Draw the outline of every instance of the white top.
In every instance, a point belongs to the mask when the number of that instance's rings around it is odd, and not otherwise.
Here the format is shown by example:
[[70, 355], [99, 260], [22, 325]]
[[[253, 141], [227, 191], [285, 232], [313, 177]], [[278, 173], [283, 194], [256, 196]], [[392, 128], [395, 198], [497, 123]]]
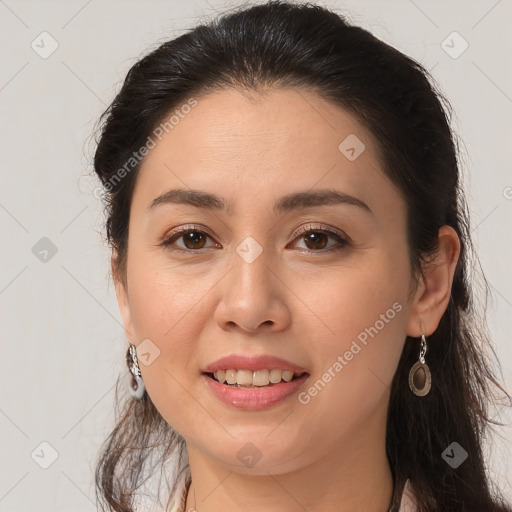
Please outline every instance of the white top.
[[409, 479], [407, 479], [404, 488], [400, 505], [399, 512], [417, 512], [416, 501], [415, 496]]
[[[407, 478], [404, 488], [400, 504], [399, 512], [417, 512], [416, 502], [413, 490], [409, 480]], [[185, 512], [186, 489], [185, 486], [185, 478], [182, 478], [180, 482], [176, 484], [177, 491], [176, 494], [177, 497], [171, 505], [167, 512]]]

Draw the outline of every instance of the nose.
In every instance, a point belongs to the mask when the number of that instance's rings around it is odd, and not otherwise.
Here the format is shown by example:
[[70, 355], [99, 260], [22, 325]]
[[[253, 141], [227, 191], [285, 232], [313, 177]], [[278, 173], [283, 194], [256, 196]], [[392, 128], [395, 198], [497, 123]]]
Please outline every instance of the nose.
[[221, 295], [214, 316], [215, 322], [224, 330], [240, 330], [248, 334], [254, 334], [260, 332], [276, 332], [284, 329], [290, 324], [291, 316], [287, 301], [289, 291], [279, 276], [276, 267], [272, 268], [264, 252], [251, 263], [236, 255], [234, 264], [223, 281], [220, 290]]

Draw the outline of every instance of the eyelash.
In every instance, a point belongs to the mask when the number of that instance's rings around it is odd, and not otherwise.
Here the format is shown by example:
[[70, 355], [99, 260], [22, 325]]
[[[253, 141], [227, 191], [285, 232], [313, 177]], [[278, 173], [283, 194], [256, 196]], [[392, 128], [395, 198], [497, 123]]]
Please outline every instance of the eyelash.
[[[319, 254], [335, 252], [351, 245], [351, 241], [349, 237], [341, 233], [336, 232], [326, 226], [319, 227], [311, 225], [307, 225], [299, 229], [295, 234], [294, 240], [309, 233], [322, 233], [328, 235], [337, 239], [339, 245], [327, 249], [317, 250], [301, 249], [310, 253], [319, 253]], [[206, 248], [196, 249], [187, 249], [172, 247], [170, 246], [177, 240], [178, 240], [186, 234], [196, 232], [209, 237], [213, 239], [213, 235], [204, 228], [200, 229], [196, 226], [186, 226], [176, 231], [172, 232], [162, 241], [160, 245], [171, 250], [184, 253], [199, 252]]]

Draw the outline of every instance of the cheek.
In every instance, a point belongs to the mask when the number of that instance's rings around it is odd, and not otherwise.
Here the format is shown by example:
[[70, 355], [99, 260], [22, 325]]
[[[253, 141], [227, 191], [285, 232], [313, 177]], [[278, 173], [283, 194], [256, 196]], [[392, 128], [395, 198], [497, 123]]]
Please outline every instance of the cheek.
[[[358, 417], [371, 411], [390, 387], [405, 340], [406, 316], [405, 298], [408, 284], [406, 272], [381, 256], [361, 267], [329, 276], [324, 285], [308, 290], [308, 304], [317, 316], [311, 317], [318, 328], [315, 341], [319, 374], [303, 401], [311, 404], [313, 408], [328, 408], [317, 415], [330, 414], [339, 418], [349, 411], [357, 411]], [[338, 406], [335, 410], [329, 409], [334, 403]], [[316, 330], [310, 329], [311, 336]]]
[[135, 250], [132, 255], [128, 274], [131, 303], [132, 321], [137, 335], [160, 340], [180, 340], [191, 336], [182, 333], [185, 328], [189, 332], [199, 326], [198, 322], [192, 321], [205, 312], [201, 302], [212, 286], [213, 277], [193, 275], [184, 268], [168, 268], [168, 264], [162, 258], [146, 254], [142, 250], [138, 255]]
[[299, 295], [306, 298], [305, 302], [309, 308], [311, 327], [316, 326], [318, 334], [322, 333], [327, 345], [332, 345], [337, 350], [341, 349], [358, 337], [364, 343], [365, 339], [373, 336], [390, 340], [403, 330], [404, 324], [399, 310], [405, 310], [405, 302], [408, 281], [404, 270], [376, 255], [361, 266], [338, 270], [334, 269], [324, 272], [320, 280], [315, 280], [315, 287], [311, 286], [310, 279], [302, 281], [302, 290], [293, 289]]
[[130, 308], [133, 327], [138, 343], [148, 339], [157, 347], [153, 350], [158, 354], [149, 365], [141, 365], [142, 377], [153, 400], [161, 396], [172, 400], [181, 393], [179, 383], [190, 377], [192, 372], [198, 372], [196, 365], [197, 341], [205, 324], [207, 312], [201, 299], [206, 295], [211, 287], [207, 282], [193, 280], [184, 272], [166, 270], [142, 253], [138, 255], [135, 250], [130, 256], [133, 257], [129, 271], [129, 280]]

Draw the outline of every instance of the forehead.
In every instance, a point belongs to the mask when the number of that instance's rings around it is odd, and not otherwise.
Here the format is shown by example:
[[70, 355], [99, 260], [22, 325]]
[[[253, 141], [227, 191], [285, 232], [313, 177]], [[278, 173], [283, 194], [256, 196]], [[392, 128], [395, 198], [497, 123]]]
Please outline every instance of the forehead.
[[[173, 117], [174, 122], [160, 137], [143, 162], [137, 179], [136, 194], [147, 203], [170, 188], [208, 189], [229, 199], [230, 212], [237, 214], [236, 199], [241, 193], [249, 201], [293, 191], [334, 187], [361, 198], [383, 193], [383, 182], [387, 181], [382, 171], [377, 145], [371, 133], [349, 113], [311, 91], [285, 88], [271, 90], [264, 93], [243, 93], [237, 90], [222, 90], [195, 98], [195, 107], [184, 109], [188, 113]], [[354, 148], [357, 153], [354, 160], [354, 152], [345, 152]], [[179, 104], [168, 116], [180, 109]]]

